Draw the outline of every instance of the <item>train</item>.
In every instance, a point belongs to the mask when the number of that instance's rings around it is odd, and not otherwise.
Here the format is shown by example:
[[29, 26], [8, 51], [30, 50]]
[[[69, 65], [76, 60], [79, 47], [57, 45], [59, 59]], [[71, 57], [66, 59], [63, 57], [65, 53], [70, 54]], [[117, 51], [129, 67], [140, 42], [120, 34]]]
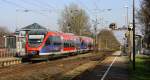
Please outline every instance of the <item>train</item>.
[[78, 54], [86, 52], [91, 51], [93, 50], [94, 42], [93, 38], [84, 36], [78, 36], [74, 34], [70, 33], [57, 32], [49, 31], [48, 32], [42, 31], [29, 31], [26, 36], [26, 43], [25, 47], [27, 55], [26, 56], [31, 59], [44, 59], [49, 58], [46, 56], [54, 55], [69, 54], [76, 53]]

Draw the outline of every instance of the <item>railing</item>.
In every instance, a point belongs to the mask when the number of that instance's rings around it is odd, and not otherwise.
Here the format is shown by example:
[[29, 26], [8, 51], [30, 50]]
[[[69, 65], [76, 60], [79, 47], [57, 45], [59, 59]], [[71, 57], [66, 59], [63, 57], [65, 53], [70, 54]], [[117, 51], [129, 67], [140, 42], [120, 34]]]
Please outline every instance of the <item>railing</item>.
[[12, 49], [2, 48], [4, 49], [0, 49], [0, 58], [8, 58], [16, 56], [16, 49]]
[[15, 36], [2, 36], [4, 37], [0, 37], [0, 67], [11, 66], [9, 65], [20, 64], [21, 62], [21, 58], [16, 57], [17, 54], [16, 41], [17, 43], [16, 38]]
[[16, 54], [16, 37], [14, 36], [2, 36], [4, 37], [0, 37], [0, 58], [7, 58], [14, 57]]

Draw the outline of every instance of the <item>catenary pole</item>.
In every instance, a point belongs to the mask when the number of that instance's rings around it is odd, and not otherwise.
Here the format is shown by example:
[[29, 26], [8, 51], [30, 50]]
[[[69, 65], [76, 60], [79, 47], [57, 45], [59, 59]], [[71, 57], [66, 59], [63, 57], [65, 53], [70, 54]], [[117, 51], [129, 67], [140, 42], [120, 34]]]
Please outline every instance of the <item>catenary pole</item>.
[[133, 70], [135, 70], [135, 0], [133, 0]]

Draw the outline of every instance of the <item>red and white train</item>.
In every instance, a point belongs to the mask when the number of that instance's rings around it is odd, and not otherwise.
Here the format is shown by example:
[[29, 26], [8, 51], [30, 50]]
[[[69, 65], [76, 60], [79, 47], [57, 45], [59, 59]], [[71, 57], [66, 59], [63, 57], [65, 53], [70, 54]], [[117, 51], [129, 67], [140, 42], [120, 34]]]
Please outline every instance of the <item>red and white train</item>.
[[52, 32], [35, 31], [29, 31], [26, 39], [26, 50], [27, 56], [31, 58], [36, 57], [46, 56], [58, 54], [62, 54], [79, 53], [86, 52], [92, 50], [93, 50], [93, 39], [89, 37], [81, 36], [77, 36], [73, 34], [69, 33]]

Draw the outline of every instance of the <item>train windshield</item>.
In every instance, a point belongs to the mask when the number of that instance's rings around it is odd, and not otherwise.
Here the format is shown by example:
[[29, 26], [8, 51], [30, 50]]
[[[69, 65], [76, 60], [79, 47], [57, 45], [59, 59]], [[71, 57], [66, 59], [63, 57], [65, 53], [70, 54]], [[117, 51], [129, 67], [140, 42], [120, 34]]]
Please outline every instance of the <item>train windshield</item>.
[[46, 42], [46, 45], [61, 45], [61, 40], [60, 36], [49, 36]]
[[30, 46], [35, 47], [37, 47], [42, 43], [44, 39], [44, 35], [29, 35], [29, 40], [28, 41]]

